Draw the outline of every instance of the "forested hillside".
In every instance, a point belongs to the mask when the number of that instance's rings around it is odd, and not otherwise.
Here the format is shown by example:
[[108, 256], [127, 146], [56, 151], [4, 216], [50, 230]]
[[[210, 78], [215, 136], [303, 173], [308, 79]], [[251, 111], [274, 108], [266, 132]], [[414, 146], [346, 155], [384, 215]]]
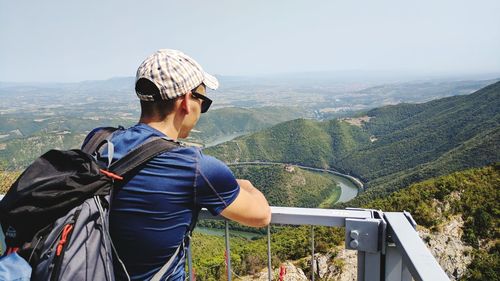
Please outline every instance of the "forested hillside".
[[432, 101], [424, 104], [392, 106], [373, 110], [367, 113], [372, 118], [363, 128], [378, 139], [370, 146], [350, 155], [342, 160], [339, 165], [347, 170], [354, 171], [365, 179], [372, 188], [357, 198], [353, 204], [357, 202], [367, 202], [370, 198], [379, 196], [421, 180], [473, 167], [479, 167], [500, 161], [500, 81], [470, 95], [453, 97]]
[[[375, 200], [361, 207], [379, 209], [386, 211], [409, 211], [417, 222], [420, 230], [430, 229], [431, 235], [424, 239], [429, 243], [437, 236], [445, 236], [445, 240], [460, 239], [464, 245], [472, 246], [475, 250], [468, 252], [452, 253], [456, 255], [472, 255], [471, 264], [455, 264], [449, 268], [445, 268], [449, 276], [456, 274], [456, 267], [466, 268], [462, 275], [454, 277], [457, 279], [474, 281], [485, 280], [496, 280], [500, 277], [496, 271], [500, 265], [500, 260], [498, 240], [500, 236], [498, 226], [500, 222], [500, 210], [498, 204], [500, 200], [500, 164], [458, 172], [414, 184], [387, 197]], [[273, 263], [275, 267], [285, 260], [296, 260], [309, 255], [309, 227], [292, 227], [273, 231], [272, 237]], [[217, 280], [217, 276], [224, 275], [224, 245], [222, 237], [209, 237], [198, 233], [194, 238], [194, 252], [196, 269], [204, 280], [211, 277]], [[241, 238], [235, 238], [231, 241], [232, 263], [235, 273], [239, 275], [255, 273], [266, 266], [266, 237], [251, 241], [246, 241]], [[336, 257], [336, 246], [344, 243], [343, 229], [316, 227], [316, 252], [322, 253], [333, 252], [332, 263], [344, 270], [350, 270], [342, 267], [344, 263]], [[453, 237], [441, 230], [443, 226], [456, 219], [458, 215], [464, 223], [461, 237]], [[295, 263], [305, 271], [309, 271], [309, 265], [299, 262]]]
[[363, 207], [379, 209], [386, 211], [399, 211], [406, 210], [410, 212], [418, 224], [432, 229], [436, 232], [440, 231], [441, 226], [456, 216], [460, 216], [464, 223], [462, 239], [464, 243], [473, 247], [472, 262], [462, 280], [500, 280], [500, 275], [497, 270], [500, 266], [500, 231], [498, 227], [500, 223], [500, 177], [500, 163], [491, 166], [459, 172], [421, 182], [413, 185], [406, 189], [396, 192], [387, 198], [379, 199], [372, 201]]
[[305, 164], [310, 166], [335, 168], [357, 176], [367, 183], [368, 190], [348, 205], [357, 206], [418, 181], [471, 167], [478, 167], [500, 161], [500, 84], [498, 82], [469, 95], [451, 97], [420, 104], [403, 104], [375, 109], [368, 112], [369, 121], [358, 127], [339, 120], [320, 122], [302, 119], [286, 122], [252, 135], [241, 137], [206, 150], [206, 154], [212, 154], [228, 162], [243, 161], [270, 161]]
[[322, 122], [305, 119], [298, 119], [279, 124], [273, 127], [251, 135], [240, 137], [232, 141], [221, 144], [205, 150], [205, 153], [214, 155], [228, 162], [255, 161], [270, 161], [302, 164], [316, 167], [325, 168], [334, 166], [333, 163], [345, 157], [348, 153], [356, 150], [363, 146], [369, 144], [369, 134], [359, 128], [337, 120]]
[[307, 207], [314, 208], [319, 206], [325, 202], [336, 202], [340, 195], [340, 188], [331, 174], [307, 171], [296, 167], [291, 167], [287, 171], [282, 164], [277, 166], [259, 166], [231, 167], [234, 172], [236, 177], [248, 179], [263, 192], [271, 205], [276, 206], [301, 207]]

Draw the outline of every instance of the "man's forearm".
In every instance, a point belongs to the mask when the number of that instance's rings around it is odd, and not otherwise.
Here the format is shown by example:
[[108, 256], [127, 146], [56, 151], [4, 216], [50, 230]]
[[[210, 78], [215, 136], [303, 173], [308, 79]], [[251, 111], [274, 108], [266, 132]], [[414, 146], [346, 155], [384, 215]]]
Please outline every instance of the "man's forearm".
[[221, 214], [225, 217], [248, 226], [261, 227], [268, 225], [271, 220], [271, 211], [266, 198], [258, 189], [254, 187], [250, 181], [238, 179], [237, 181], [240, 188], [240, 192], [237, 198], [233, 202], [233, 203], [224, 209]]

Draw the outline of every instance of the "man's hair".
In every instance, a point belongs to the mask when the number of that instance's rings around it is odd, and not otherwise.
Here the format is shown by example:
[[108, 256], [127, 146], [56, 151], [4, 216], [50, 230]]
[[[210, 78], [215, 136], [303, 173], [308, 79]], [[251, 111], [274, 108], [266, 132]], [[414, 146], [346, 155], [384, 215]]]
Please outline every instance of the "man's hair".
[[162, 100], [158, 87], [154, 83], [147, 79], [141, 77], [136, 83], [135, 90], [140, 93], [150, 95], [154, 97], [154, 101], [146, 101], [142, 100], [140, 101], [141, 107], [141, 118], [148, 117], [155, 117], [163, 119], [169, 114], [173, 111], [175, 103], [177, 98], [166, 100]]

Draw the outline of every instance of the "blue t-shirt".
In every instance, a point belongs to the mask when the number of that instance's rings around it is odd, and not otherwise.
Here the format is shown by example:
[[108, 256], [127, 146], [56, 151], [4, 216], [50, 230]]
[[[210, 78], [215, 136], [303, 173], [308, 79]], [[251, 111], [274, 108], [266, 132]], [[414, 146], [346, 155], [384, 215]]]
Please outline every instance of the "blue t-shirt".
[[[239, 187], [233, 174], [225, 164], [215, 158], [203, 154], [199, 148], [181, 146], [158, 156], [153, 159], [116, 193], [112, 202], [110, 216], [110, 233], [119, 255], [125, 265], [132, 280], [146, 280], [151, 278], [168, 260], [182, 242], [189, 228], [194, 212], [200, 208], [207, 208], [213, 215], [217, 215], [235, 200], [239, 192]], [[128, 129], [116, 131], [111, 140], [114, 145], [114, 160], [121, 158], [127, 153], [153, 136], [166, 137], [163, 133], [145, 124], [140, 123]], [[185, 260], [184, 253], [182, 250], [165, 276], [171, 275], [168, 280], [184, 280], [184, 268]], [[115, 273], [118, 277], [123, 270], [115, 262]]]

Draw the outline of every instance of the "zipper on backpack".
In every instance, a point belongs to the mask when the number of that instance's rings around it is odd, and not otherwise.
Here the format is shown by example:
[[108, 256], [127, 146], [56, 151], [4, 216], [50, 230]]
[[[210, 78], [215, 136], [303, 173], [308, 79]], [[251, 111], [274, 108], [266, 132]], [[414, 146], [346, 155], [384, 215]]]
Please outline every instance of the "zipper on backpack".
[[62, 263], [64, 256], [64, 251], [65, 247], [69, 241], [72, 232], [74, 227], [74, 220], [73, 222], [66, 224], [63, 228], [61, 235], [57, 244], [54, 260], [53, 265], [54, 263], [54, 267], [51, 276], [51, 280], [53, 281], [57, 280], [60, 273]]
[[61, 254], [64, 247], [68, 241], [70, 235], [74, 227], [74, 223], [72, 224], [66, 224], [63, 229], [62, 234], [57, 246], [56, 251], [56, 255], [58, 258]]
[[64, 257], [65, 249], [70, 240], [71, 236], [73, 232], [76, 221], [81, 211], [79, 210], [75, 212], [73, 218], [69, 222], [65, 224], [59, 236], [59, 239], [57, 243], [56, 250], [54, 254], [53, 264], [53, 268], [50, 280], [54, 281], [59, 279], [61, 268]]

